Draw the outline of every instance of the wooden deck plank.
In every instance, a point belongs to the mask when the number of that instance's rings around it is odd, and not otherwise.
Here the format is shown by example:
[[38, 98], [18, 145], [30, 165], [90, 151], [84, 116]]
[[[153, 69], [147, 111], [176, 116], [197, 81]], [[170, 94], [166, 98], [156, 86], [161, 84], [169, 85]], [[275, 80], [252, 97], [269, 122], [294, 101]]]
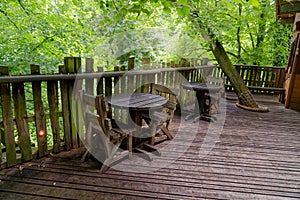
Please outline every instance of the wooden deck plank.
[[[233, 104], [237, 101], [233, 98], [226, 103], [226, 120], [222, 131], [210, 152], [204, 157], [199, 157], [199, 152], [209, 129], [209, 123], [204, 121], [196, 123], [182, 121], [178, 115], [173, 121], [171, 132], [175, 137], [173, 141], [166, 141], [157, 145], [158, 148], [169, 147], [162, 151], [162, 156], [153, 156], [153, 161], [149, 162], [136, 156], [131, 160], [125, 160], [117, 166], [133, 169], [136, 173], [121, 171], [112, 168], [104, 174], [99, 174], [100, 164], [92, 160], [81, 164], [80, 159], [83, 149], [74, 150], [43, 158], [39, 160], [33, 160], [22, 165], [24, 170], [20, 171], [19, 166], [3, 170], [4, 176], [0, 176], [0, 199], [41, 199], [45, 198], [82, 199], [93, 199], [97, 198], [106, 199], [300, 199], [300, 122], [300, 112], [285, 109], [273, 99], [260, 96], [255, 96], [261, 106], [268, 106], [272, 112], [266, 113], [254, 113], [238, 109]], [[189, 137], [190, 132], [195, 127], [199, 128], [193, 139]], [[178, 128], [180, 121], [185, 128], [185, 132], [178, 134]], [[151, 172], [142, 171], [150, 167], [153, 168]], [[167, 164], [162, 167], [160, 163]], [[184, 147], [188, 147], [183, 153]], [[50, 193], [55, 189], [56, 193]]]

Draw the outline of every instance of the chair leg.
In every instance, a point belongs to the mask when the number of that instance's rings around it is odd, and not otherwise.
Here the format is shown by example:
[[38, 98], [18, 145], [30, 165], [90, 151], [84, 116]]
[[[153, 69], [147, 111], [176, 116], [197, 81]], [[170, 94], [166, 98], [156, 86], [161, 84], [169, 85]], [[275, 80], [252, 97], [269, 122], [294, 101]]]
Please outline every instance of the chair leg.
[[104, 162], [100, 169], [100, 174], [102, 174], [106, 172], [109, 168], [109, 166], [105, 164], [107, 163]]
[[168, 139], [171, 140], [173, 139], [173, 137], [170, 132], [168, 128], [165, 126], [164, 125], [161, 129], [164, 134], [167, 135]]
[[154, 145], [155, 141], [156, 129], [158, 124], [157, 123], [153, 123], [150, 127], [150, 132], [151, 136], [150, 141], [150, 145]]
[[129, 152], [129, 159], [132, 159], [132, 134], [131, 132], [128, 136], [127, 141], [127, 148]]
[[86, 162], [89, 158], [91, 154], [90, 153], [88, 150], [86, 150], [81, 159], [81, 162]]

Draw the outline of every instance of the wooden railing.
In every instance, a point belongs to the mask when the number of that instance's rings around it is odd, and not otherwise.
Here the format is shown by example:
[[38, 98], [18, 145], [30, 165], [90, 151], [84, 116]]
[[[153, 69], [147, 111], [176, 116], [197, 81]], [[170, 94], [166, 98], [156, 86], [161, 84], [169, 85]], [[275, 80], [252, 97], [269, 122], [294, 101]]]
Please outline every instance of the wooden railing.
[[[243, 79], [245, 83], [245, 85], [249, 88], [252, 93], [265, 94], [275, 94], [281, 91], [284, 87], [285, 71], [285, 67], [260, 66], [239, 65], [235, 65], [237, 70]], [[226, 85], [228, 86], [225, 91], [233, 91], [233, 89], [229, 80], [227, 80]]]
[[80, 147], [81, 143], [76, 130], [76, 122], [81, 119], [73, 116], [74, 110], [79, 106], [73, 92], [82, 87], [89, 93], [97, 94], [102, 93], [108, 96], [115, 93], [126, 92], [132, 92], [135, 90], [142, 92], [149, 92], [149, 87], [144, 83], [158, 82], [175, 87], [179, 87], [180, 83], [178, 80], [200, 81], [202, 77], [202, 71], [209, 66], [198, 67], [186, 62], [182, 62], [176, 65], [174, 63], [166, 64], [155, 63], [155, 67], [145, 59], [143, 70], [134, 71], [134, 60], [130, 59], [126, 70], [122, 67], [116, 67], [115, 71], [103, 72], [103, 68], [99, 67], [97, 72], [94, 72], [93, 59], [87, 59], [84, 67], [84, 73], [79, 73], [81, 65], [81, 58], [65, 58], [64, 65], [59, 66], [59, 74], [40, 74], [40, 68], [36, 65], [31, 65], [31, 75], [14, 76], [8, 75], [8, 67], [0, 67], [1, 107], [1, 115], [0, 128], [1, 134], [0, 153], [1, 167], [11, 166], [21, 162], [29, 160], [35, 157], [41, 157], [51, 153], [57, 153], [63, 150], [68, 150]]
[[[204, 77], [208, 75], [221, 76], [223, 75], [222, 71], [217, 66], [200, 66], [199, 61], [193, 60], [189, 62], [182, 60], [179, 64], [171, 63], [150, 63], [149, 59], [143, 59], [143, 66], [141, 70], [134, 70], [134, 58], [129, 59], [127, 67], [115, 67], [114, 71], [104, 72], [102, 67], [98, 67], [94, 70], [95, 67], [92, 59], [86, 59], [83, 67], [81, 58], [75, 58], [72, 57], [64, 59], [64, 65], [59, 66], [59, 74], [40, 74], [39, 66], [35, 65], [31, 65], [31, 75], [9, 76], [7, 67], [0, 67], [1, 109], [0, 132], [1, 130], [0, 157], [2, 167], [11, 166], [21, 162], [29, 160], [35, 157], [41, 157], [51, 153], [57, 153], [63, 150], [68, 150], [82, 146], [76, 125], [81, 120], [76, 113], [80, 106], [76, 97], [76, 91], [83, 88], [86, 92], [94, 95], [99, 94], [103, 94], [107, 96], [117, 93], [126, 92], [149, 92], [150, 90], [148, 83], [159, 83], [168, 87], [179, 88], [182, 82], [189, 81], [193, 82], [200, 81], [204, 81]], [[267, 67], [264, 78], [262, 82], [258, 84], [257, 76], [253, 79], [250, 72], [246, 72], [247, 70], [257, 72], [253, 67], [245, 67], [237, 66], [244, 75], [245, 80], [263, 86], [277, 85], [278, 73], [283, 70], [275, 68], [271, 70]], [[184, 104], [195, 99], [194, 94], [181, 91], [179, 99]], [[115, 111], [115, 117], [121, 117], [127, 114], [120, 111]], [[258, 69], [262, 71], [263, 67]]]

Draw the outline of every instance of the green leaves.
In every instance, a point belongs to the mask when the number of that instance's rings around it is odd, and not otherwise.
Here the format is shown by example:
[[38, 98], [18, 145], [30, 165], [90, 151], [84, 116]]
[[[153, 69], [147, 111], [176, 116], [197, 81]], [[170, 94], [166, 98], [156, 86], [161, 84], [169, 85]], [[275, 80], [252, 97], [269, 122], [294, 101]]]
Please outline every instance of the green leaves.
[[[240, 47], [241, 61], [246, 62], [257, 61], [268, 64], [277, 56], [280, 48], [280, 57], [277, 58], [276, 63], [283, 63], [287, 53], [286, 49], [289, 43], [289, 35], [280, 31], [276, 32], [276, 26], [271, 26], [274, 22], [275, 5], [272, 0], [229, 0], [132, 0], [128, 1], [116, 0], [85, 0], [68, 0], [60, 1], [42, 0], [22, 1], [29, 15], [21, 8], [17, 1], [2, 0], [0, 4], [0, 8], [6, 12], [8, 16], [0, 13], [0, 60], [2, 65], [14, 66], [19, 71], [24, 66], [28, 67], [31, 62], [49, 67], [49, 72], [52, 65], [56, 70], [56, 65], [62, 62], [63, 56], [78, 56], [87, 55], [107, 58], [113, 52], [110, 39], [121, 33], [135, 32], [145, 34], [139, 37], [131, 33], [129, 39], [125, 34], [123, 39], [114, 44], [117, 50], [124, 51], [139, 55], [147, 53], [155, 56], [162, 55], [168, 58], [179, 56], [178, 52], [192, 52], [191, 48], [199, 49], [204, 45], [199, 34], [199, 28], [192, 25], [195, 21], [201, 21], [204, 28], [208, 27], [223, 43], [227, 50], [237, 55]], [[163, 44], [159, 44], [160, 38], [168, 38], [164, 35], [155, 40], [154, 34], [147, 34], [142, 31], [150, 29], [162, 29], [169, 36], [177, 36]], [[192, 37], [197, 44], [186, 47], [182, 41], [186, 35]], [[255, 49], [257, 36], [263, 36], [264, 40], [259, 48]], [[166, 52], [167, 43], [176, 44], [176, 53], [173, 47]], [[190, 11], [196, 12], [200, 16], [193, 19]], [[124, 45], [119, 44], [126, 39], [130, 41]], [[104, 44], [108, 46], [105, 51], [101, 48]], [[277, 49], [273, 43], [279, 44]], [[263, 12], [265, 18], [260, 17]], [[263, 52], [262, 56], [256, 55]], [[238, 34], [240, 41], [237, 40]]]
[[185, 16], [190, 14], [190, 10], [191, 10], [189, 6], [183, 6], [176, 8], [176, 9], [179, 16]]
[[179, 16], [183, 16], [182, 17], [190, 14], [191, 7], [190, 9], [189, 5], [187, 5], [189, 2], [189, 0], [178, 0], [177, 3], [179, 5], [176, 9], [177, 12]]
[[188, 0], [178, 0], [178, 2], [176, 2], [180, 5], [183, 5], [188, 4]]
[[258, 0], [250, 0], [250, 3], [255, 7], [259, 7], [260, 4]]

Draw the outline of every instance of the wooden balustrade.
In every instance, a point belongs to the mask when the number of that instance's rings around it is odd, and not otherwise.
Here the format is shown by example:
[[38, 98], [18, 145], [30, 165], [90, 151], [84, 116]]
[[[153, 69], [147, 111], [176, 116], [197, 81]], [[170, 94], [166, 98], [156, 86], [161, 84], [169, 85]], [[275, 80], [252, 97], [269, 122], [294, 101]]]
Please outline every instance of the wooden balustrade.
[[[245, 85], [249, 88], [252, 93], [263, 94], [276, 94], [280, 92], [284, 91], [285, 67], [260, 66], [238, 65], [235, 65], [237, 70], [243, 79], [245, 83]], [[233, 87], [232, 87], [228, 78], [225, 84], [227, 85], [226, 90], [227, 91], [234, 91]]]
[[[80, 68], [82, 65], [81, 58], [68, 57], [64, 59], [64, 65], [59, 66], [59, 74], [40, 74], [39, 66], [35, 65], [31, 65], [32, 74], [19, 76], [9, 76], [7, 67], [0, 67], [1, 108], [0, 135], [0, 158], [2, 167], [9, 166], [51, 153], [57, 153], [63, 150], [68, 150], [82, 146], [76, 125], [81, 120], [76, 112], [81, 109], [75, 92], [82, 88], [88, 93], [95, 95], [100, 93], [108, 96], [115, 93], [132, 92], [136, 91], [141, 92], [150, 92], [149, 83], [159, 83], [168, 87], [179, 88], [182, 82], [189, 81], [204, 81], [204, 77], [210, 75], [219, 76], [223, 76], [222, 70], [215, 66], [200, 66], [198, 60], [193, 59], [190, 61], [182, 60], [177, 65], [173, 62], [169, 63], [151, 63], [149, 59], [144, 59], [142, 70], [134, 70], [134, 58], [128, 59], [128, 66], [115, 67], [114, 71], [104, 72], [102, 67], [95, 67], [92, 59], [85, 59], [84, 71]], [[281, 87], [283, 68], [271, 67], [243, 66], [238, 64], [237, 68], [248, 85], [255, 85], [263, 87]], [[179, 98], [180, 102], [186, 103], [194, 100], [195, 96], [192, 92], [181, 91]], [[113, 112], [116, 118], [126, 119], [126, 112], [117, 110]]]

